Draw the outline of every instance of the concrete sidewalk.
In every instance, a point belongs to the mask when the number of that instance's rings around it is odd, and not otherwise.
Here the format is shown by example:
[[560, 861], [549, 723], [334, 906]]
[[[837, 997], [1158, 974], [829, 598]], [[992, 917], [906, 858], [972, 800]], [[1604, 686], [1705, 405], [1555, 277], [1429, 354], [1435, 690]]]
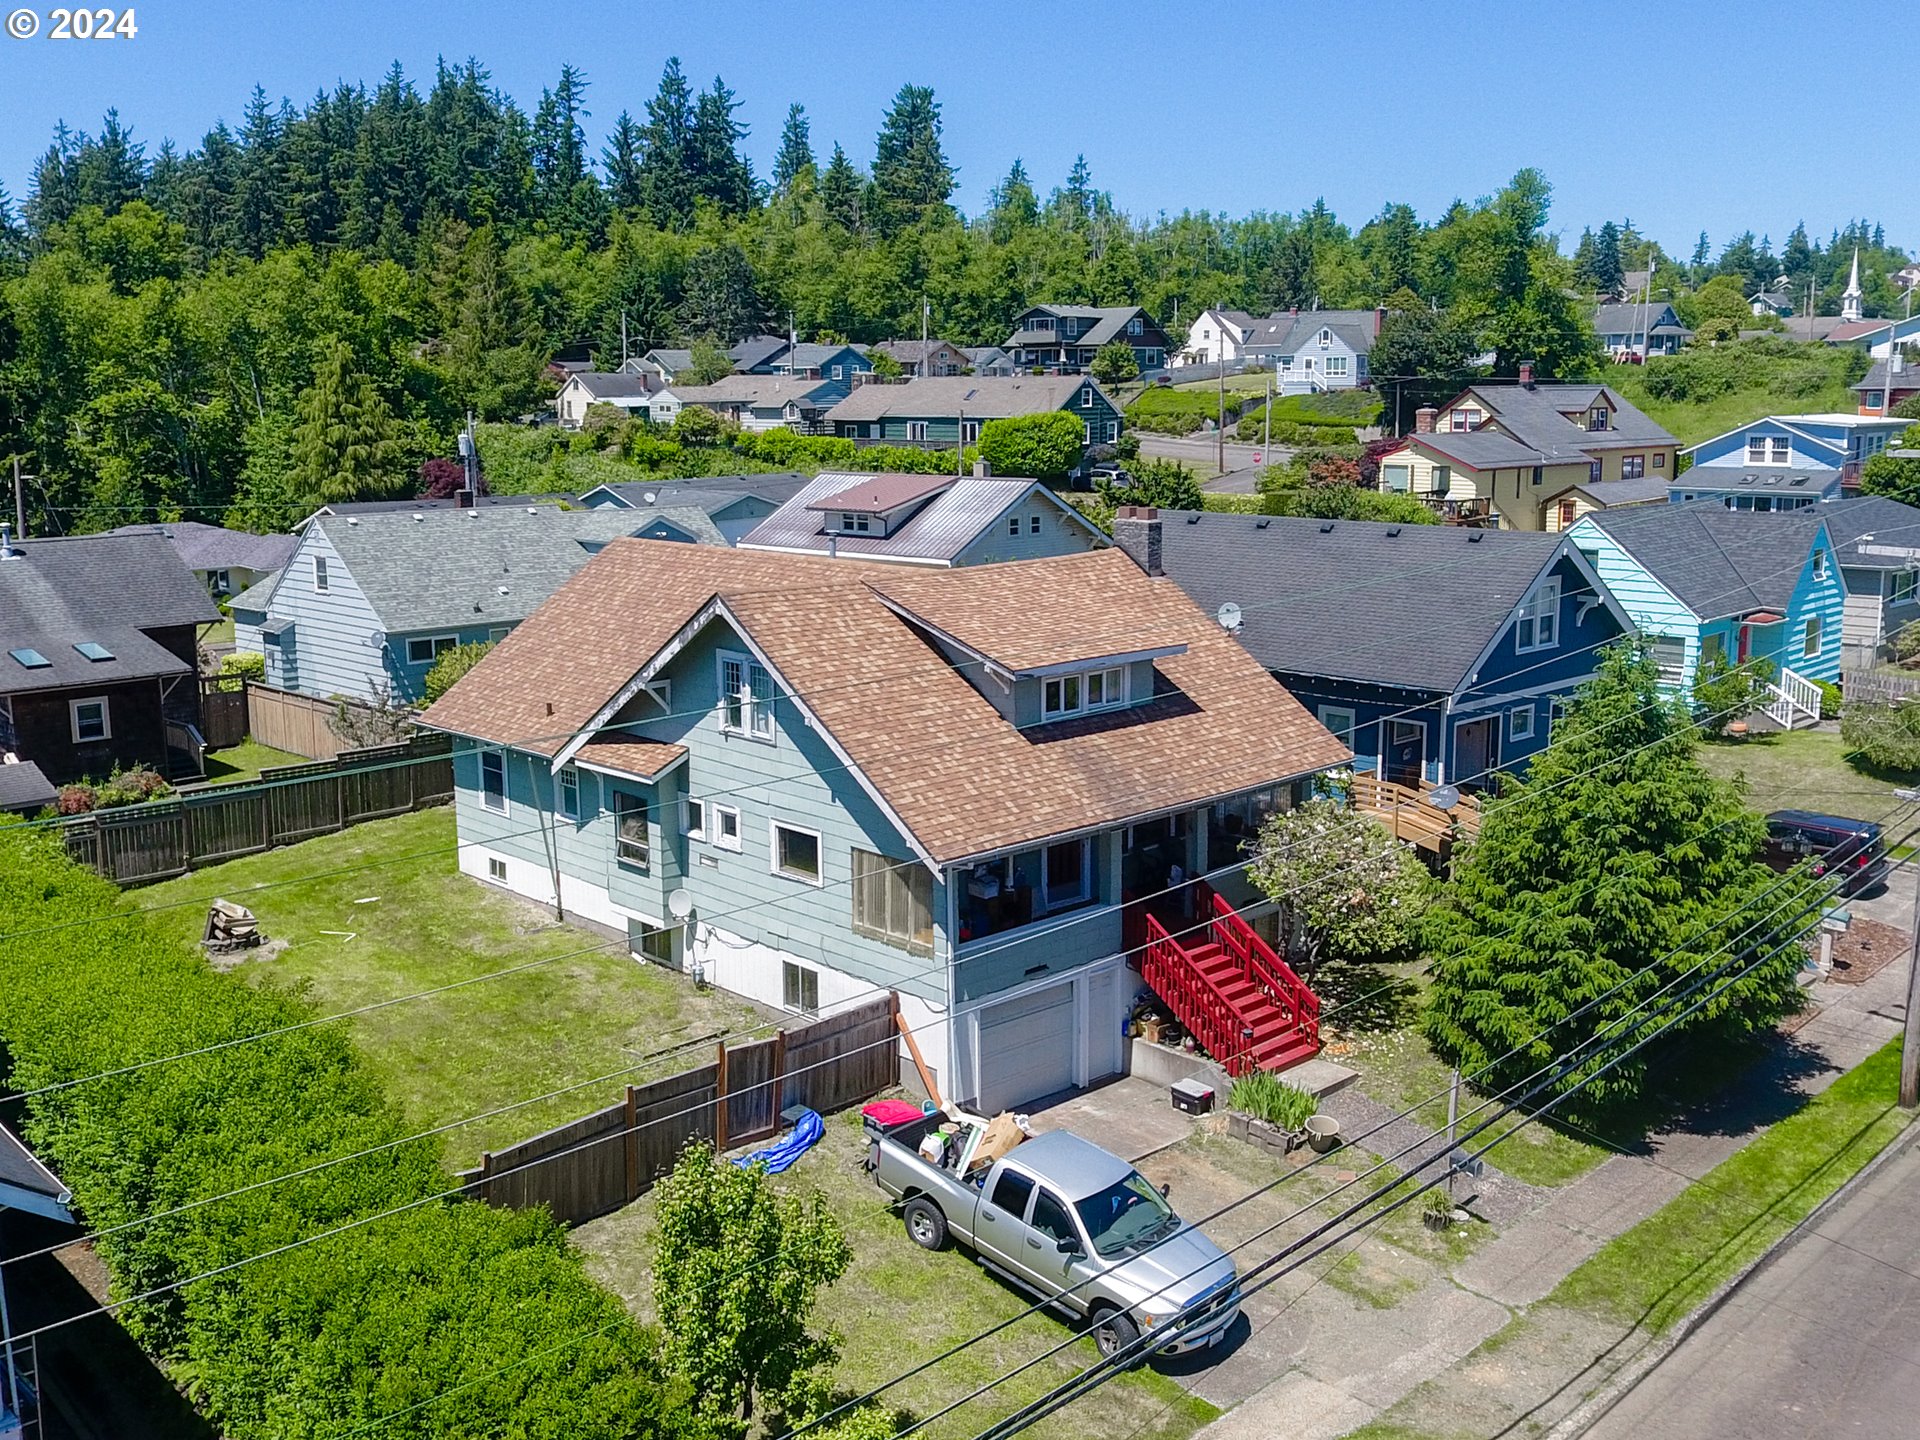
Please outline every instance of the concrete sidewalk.
[[[1367, 1423], [1421, 1385], [1451, 1370], [1517, 1313], [1541, 1299], [1602, 1245], [1652, 1214], [1794, 1107], [1798, 1098], [1819, 1092], [1898, 1033], [1904, 1012], [1905, 965], [1895, 963], [1861, 984], [1822, 982], [1808, 992], [1816, 1012], [1729, 1092], [1646, 1142], [1641, 1153], [1617, 1155], [1566, 1187], [1542, 1190], [1500, 1177], [1502, 1232], [1446, 1274], [1435, 1269], [1417, 1292], [1387, 1311], [1361, 1304], [1329, 1285], [1304, 1285], [1249, 1314], [1254, 1333], [1220, 1367], [1227, 1374], [1186, 1378], [1189, 1388], [1213, 1402], [1237, 1407], [1199, 1433], [1208, 1440], [1240, 1440], [1283, 1435], [1290, 1440], [1331, 1440]], [[1436, 1429], [1452, 1431], [1495, 1414], [1525, 1414], [1543, 1430], [1563, 1417], [1637, 1352], [1598, 1330], [1537, 1358], [1552, 1361], [1561, 1350], [1582, 1355], [1586, 1371], [1553, 1376], [1524, 1356], [1475, 1370], [1475, 1416], [1448, 1415]], [[1250, 1391], [1244, 1385], [1243, 1355], [1265, 1367], [1270, 1378]], [[1715, 1434], [1677, 1429], [1658, 1434]]]

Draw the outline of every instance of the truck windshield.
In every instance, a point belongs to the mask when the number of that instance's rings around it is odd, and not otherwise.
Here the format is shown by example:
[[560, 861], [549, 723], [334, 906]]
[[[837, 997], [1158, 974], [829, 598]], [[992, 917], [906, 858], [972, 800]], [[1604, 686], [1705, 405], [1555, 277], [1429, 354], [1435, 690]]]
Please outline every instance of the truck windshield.
[[1141, 1175], [1133, 1171], [1121, 1181], [1103, 1191], [1077, 1201], [1075, 1206], [1096, 1253], [1110, 1256], [1158, 1237], [1166, 1228], [1179, 1222], [1158, 1191]]

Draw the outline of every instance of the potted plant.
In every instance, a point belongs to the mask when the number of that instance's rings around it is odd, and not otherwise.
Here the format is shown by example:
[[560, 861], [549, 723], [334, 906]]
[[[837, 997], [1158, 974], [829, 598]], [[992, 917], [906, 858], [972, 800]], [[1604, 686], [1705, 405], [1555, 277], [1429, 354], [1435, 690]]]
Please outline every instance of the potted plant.
[[1422, 1203], [1422, 1221], [1430, 1231], [1443, 1232], [1452, 1225], [1454, 1206], [1444, 1188], [1435, 1188], [1427, 1192]]
[[1311, 1093], [1265, 1071], [1255, 1070], [1238, 1077], [1229, 1092], [1228, 1103], [1231, 1110], [1247, 1116], [1245, 1138], [1275, 1153], [1283, 1154], [1301, 1144], [1309, 1117], [1314, 1113], [1317, 1102]]

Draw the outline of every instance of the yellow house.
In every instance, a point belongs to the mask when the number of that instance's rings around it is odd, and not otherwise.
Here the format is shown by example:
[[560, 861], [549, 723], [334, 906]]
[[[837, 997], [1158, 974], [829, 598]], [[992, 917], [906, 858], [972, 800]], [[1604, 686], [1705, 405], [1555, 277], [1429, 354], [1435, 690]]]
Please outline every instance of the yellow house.
[[1535, 383], [1525, 365], [1517, 382], [1479, 382], [1438, 409], [1424, 408], [1416, 414], [1416, 431], [1381, 459], [1380, 489], [1417, 495], [1442, 509], [1450, 520], [1531, 531], [1563, 531], [1588, 511], [1665, 501], [1675, 462], [1676, 439], [1605, 385], [1593, 383]]

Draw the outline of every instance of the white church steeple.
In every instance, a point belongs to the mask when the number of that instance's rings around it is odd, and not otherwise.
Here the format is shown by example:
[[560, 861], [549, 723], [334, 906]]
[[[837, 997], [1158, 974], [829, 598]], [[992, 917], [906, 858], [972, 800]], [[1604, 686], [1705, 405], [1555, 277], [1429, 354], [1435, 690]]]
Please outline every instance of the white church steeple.
[[1863, 318], [1863, 294], [1860, 282], [1858, 246], [1854, 251], [1849, 282], [1842, 298], [1841, 317], [1842, 321], [1858, 321]]

